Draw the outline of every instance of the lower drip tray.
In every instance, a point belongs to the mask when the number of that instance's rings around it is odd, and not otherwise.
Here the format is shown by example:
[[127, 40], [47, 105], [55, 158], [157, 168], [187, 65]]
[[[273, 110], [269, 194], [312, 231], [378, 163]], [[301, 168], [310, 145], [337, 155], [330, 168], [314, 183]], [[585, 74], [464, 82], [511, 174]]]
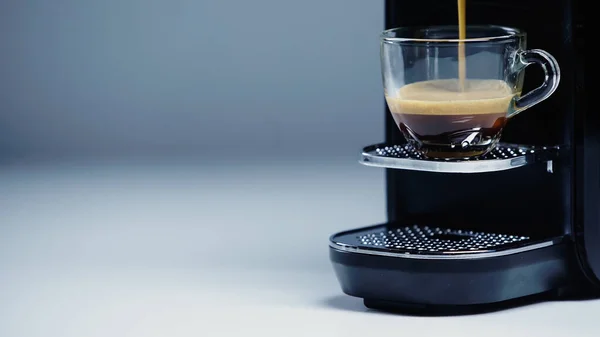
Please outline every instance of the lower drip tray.
[[367, 307], [388, 311], [416, 308], [420, 311], [429, 311], [433, 309], [456, 311], [457, 306], [478, 310], [488, 304], [495, 306], [499, 303], [546, 293], [567, 287], [572, 281], [572, 249], [567, 236], [539, 240], [520, 235], [473, 231], [420, 225], [401, 226], [397, 223], [388, 223], [380, 225], [352, 230], [333, 235], [330, 239], [329, 257], [341, 288], [345, 294], [363, 299]]
[[415, 225], [411, 226], [393, 227], [381, 225], [335, 234], [330, 239], [330, 246], [338, 250], [357, 253], [397, 257], [427, 259], [467, 259], [506, 255], [549, 246], [555, 243], [552, 239], [543, 241], [535, 240], [525, 236], [492, 233]]

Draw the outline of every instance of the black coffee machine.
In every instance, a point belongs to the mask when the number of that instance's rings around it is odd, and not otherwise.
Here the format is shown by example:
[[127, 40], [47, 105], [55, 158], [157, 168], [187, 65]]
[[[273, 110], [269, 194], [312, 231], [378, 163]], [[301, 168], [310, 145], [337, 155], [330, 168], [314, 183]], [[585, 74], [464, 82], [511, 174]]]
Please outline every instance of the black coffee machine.
[[[460, 313], [500, 308], [525, 302], [576, 296], [596, 297], [600, 286], [600, 124], [597, 112], [587, 111], [584, 83], [584, 15], [577, 0], [467, 0], [467, 24], [490, 24], [520, 28], [528, 34], [528, 48], [541, 48], [555, 56], [561, 67], [561, 81], [558, 89], [550, 98], [511, 120], [503, 133], [502, 142], [493, 152], [478, 160], [462, 161], [419, 160], [405, 142], [386, 107], [385, 116], [385, 143], [364, 147], [361, 160], [364, 165], [386, 168], [387, 223], [334, 234], [330, 239], [330, 257], [344, 293], [364, 299], [366, 307], [384, 310]], [[457, 4], [454, 0], [386, 0], [385, 5], [385, 28], [431, 25], [456, 25]], [[524, 88], [524, 93], [538, 86], [544, 75], [537, 67], [528, 67]]]

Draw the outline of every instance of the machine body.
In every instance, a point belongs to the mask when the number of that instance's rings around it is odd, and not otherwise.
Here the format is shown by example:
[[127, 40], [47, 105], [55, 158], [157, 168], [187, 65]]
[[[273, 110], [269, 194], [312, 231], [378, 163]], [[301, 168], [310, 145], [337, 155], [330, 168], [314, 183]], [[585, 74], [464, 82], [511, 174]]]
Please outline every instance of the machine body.
[[[479, 163], [432, 163], [415, 159], [386, 107], [385, 143], [366, 147], [363, 151], [362, 163], [386, 169], [387, 223], [335, 234], [330, 237], [330, 255], [336, 274], [344, 292], [364, 299], [367, 306], [380, 309], [405, 308], [435, 309], [453, 307], [499, 306], [506, 302], [540, 296], [547, 298], [576, 293], [594, 297], [600, 285], [600, 124], [597, 114], [588, 112], [584, 86], [584, 18], [577, 0], [518, 0], [495, 1], [471, 0], [467, 3], [467, 23], [472, 24], [489, 24], [521, 28], [528, 34], [528, 48], [542, 48], [555, 56], [561, 67], [561, 85], [550, 98], [515, 117], [506, 127], [496, 154], [504, 159], [485, 158]], [[385, 8], [385, 29], [397, 27], [456, 24], [456, 2], [435, 0], [414, 1], [387, 0]], [[539, 68], [528, 67], [524, 88], [525, 92], [538, 86], [544, 75]]]

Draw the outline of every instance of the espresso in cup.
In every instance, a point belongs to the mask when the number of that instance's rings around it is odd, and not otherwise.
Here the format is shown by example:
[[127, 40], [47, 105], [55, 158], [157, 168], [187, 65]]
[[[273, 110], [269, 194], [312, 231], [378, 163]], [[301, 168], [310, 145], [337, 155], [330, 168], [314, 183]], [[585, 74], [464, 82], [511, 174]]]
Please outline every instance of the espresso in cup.
[[[381, 35], [381, 68], [385, 95], [389, 109], [401, 132], [418, 153], [430, 159], [469, 159], [478, 157], [494, 149], [508, 120], [546, 99], [556, 91], [560, 81], [560, 69], [558, 63], [552, 55], [540, 49], [526, 50], [526, 33], [518, 29], [492, 25], [463, 25], [455, 26], [401, 27], [385, 30]], [[545, 74], [543, 82], [535, 89], [522, 95], [525, 68], [531, 65], [540, 66]], [[464, 20], [464, 12], [460, 17]]]
[[386, 95], [386, 101], [396, 123], [403, 134], [427, 157], [446, 158], [458, 158], [480, 156], [489, 151], [500, 138], [502, 130], [507, 121], [507, 112], [516, 94], [507, 83], [501, 80], [457, 79], [446, 79], [415, 82], [401, 87], [397, 92]]

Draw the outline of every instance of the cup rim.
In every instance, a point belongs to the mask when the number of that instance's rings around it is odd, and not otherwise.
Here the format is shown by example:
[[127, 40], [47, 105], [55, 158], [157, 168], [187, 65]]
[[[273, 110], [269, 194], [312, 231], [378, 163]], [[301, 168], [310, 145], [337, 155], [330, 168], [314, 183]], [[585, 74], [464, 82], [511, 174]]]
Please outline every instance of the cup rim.
[[[526, 33], [520, 29], [512, 27], [497, 25], [466, 25], [467, 31], [472, 30], [477, 30], [494, 29], [502, 31], [503, 34], [482, 37], [461, 39], [457, 38], [442, 39], [436, 38], [417, 38], [409, 35], [409, 32], [432, 30], [454, 29], [458, 32], [458, 25], [433, 25], [429, 26], [412, 26], [398, 27], [387, 29], [380, 33], [381, 42], [408, 43], [452, 43], [495, 42], [499, 42], [516, 38], [526, 37]], [[406, 36], [402, 36], [402, 32], [405, 32]], [[395, 35], [400, 32], [399, 36]]]

